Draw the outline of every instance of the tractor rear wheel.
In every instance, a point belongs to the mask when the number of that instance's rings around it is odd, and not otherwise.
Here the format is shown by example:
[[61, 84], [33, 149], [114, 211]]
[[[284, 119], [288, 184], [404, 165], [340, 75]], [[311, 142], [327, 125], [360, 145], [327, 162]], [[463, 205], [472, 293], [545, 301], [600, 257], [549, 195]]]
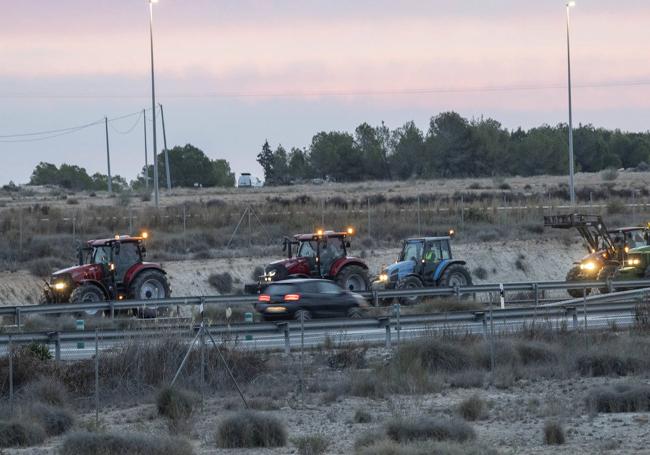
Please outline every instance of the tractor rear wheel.
[[[579, 275], [581, 271], [579, 264], [570, 269], [566, 276], [565, 281], [569, 282], [573, 282], [580, 281]], [[575, 298], [579, 298], [585, 295], [584, 289], [577, 288], [575, 289], [568, 289], [567, 292], [571, 297]], [[588, 294], [590, 293], [590, 289], [586, 289], [586, 293]]]
[[[423, 287], [423, 283], [418, 277], [414, 276], [408, 276], [397, 283], [397, 289], [419, 289]], [[421, 301], [422, 297], [420, 296], [410, 296], [408, 297], [400, 297], [398, 300], [401, 305], [413, 305], [417, 304]]]
[[[70, 297], [70, 303], [95, 303], [102, 302], [106, 300], [104, 293], [100, 287], [90, 283], [85, 283], [73, 290]], [[85, 310], [83, 314], [94, 316], [97, 315], [102, 316], [104, 311], [98, 310]]]
[[[605, 281], [613, 278], [619, 266], [613, 265], [605, 265], [599, 272], [597, 276], [597, 281]], [[607, 286], [599, 288], [600, 294], [605, 294], [610, 292], [609, 288]]]
[[[169, 282], [165, 274], [159, 270], [146, 270], [137, 275], [129, 287], [129, 299], [136, 300], [165, 299], [169, 297], [171, 293]], [[134, 309], [135, 314], [144, 318], [152, 318], [158, 316], [158, 309], [155, 307], [143, 307]]]
[[445, 269], [441, 277], [439, 287], [462, 287], [471, 286], [472, 282], [470, 274], [465, 267], [459, 264], [452, 264]]
[[362, 292], [369, 289], [369, 280], [367, 270], [359, 266], [351, 265], [344, 267], [338, 274], [336, 277], [336, 281], [340, 286], [346, 290], [354, 292]]

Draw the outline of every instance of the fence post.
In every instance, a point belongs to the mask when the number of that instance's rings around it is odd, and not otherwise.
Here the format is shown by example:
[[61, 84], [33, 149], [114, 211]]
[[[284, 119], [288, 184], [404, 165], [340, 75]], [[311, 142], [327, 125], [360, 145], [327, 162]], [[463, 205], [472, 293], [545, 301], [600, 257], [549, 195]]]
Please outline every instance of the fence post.
[[60, 332], [57, 331], [55, 335], [55, 360], [56, 362], [60, 362], [61, 358], [61, 343]]
[[285, 353], [286, 355], [290, 355], [291, 351], [290, 342], [290, 333], [289, 324], [287, 323], [283, 323], [282, 325], [284, 335], [285, 347]]
[[99, 367], [98, 344], [98, 329], [95, 329], [95, 420], [96, 428], [99, 428]]
[[373, 291], [373, 298], [372, 296], [373, 301], [373, 305], [376, 307], [380, 306], [379, 305], [379, 302], [378, 295], [377, 291]]
[[16, 325], [18, 330], [21, 331], [21, 312], [20, 307], [16, 307], [15, 322]]
[[588, 348], [588, 343], [587, 332], [588, 328], [587, 315], [587, 310], [586, 306], [587, 300], [587, 292], [586, 288], [583, 288], [583, 307], [584, 321], [585, 343], [585, 348]]
[[13, 382], [13, 352], [12, 337], [13, 336], [9, 335], [8, 347], [9, 365], [9, 384], [10, 406], [10, 410], [13, 415], [14, 405]]
[[490, 329], [489, 333], [490, 347], [490, 360], [491, 372], [494, 373], [495, 365], [495, 355], [494, 336], [493, 309], [492, 295], [490, 295], [489, 304], [489, 309]]
[[393, 305], [395, 315], [396, 319], [397, 344], [398, 352], [400, 347], [401, 341], [401, 336], [400, 309], [400, 304], [398, 303]]
[[305, 406], [304, 405], [304, 311], [301, 311], [300, 314], [301, 341], [300, 364], [300, 387], [301, 405]]

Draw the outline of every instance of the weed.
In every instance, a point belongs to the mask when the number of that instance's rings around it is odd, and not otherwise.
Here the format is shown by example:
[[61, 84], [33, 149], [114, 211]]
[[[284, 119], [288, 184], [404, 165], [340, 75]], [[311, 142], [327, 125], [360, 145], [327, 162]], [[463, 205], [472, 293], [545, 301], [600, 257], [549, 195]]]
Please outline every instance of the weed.
[[68, 431], [74, 423], [74, 417], [71, 412], [64, 408], [49, 405], [41, 403], [35, 403], [29, 407], [26, 413], [30, 418], [41, 426], [49, 436], [54, 436], [62, 434]]
[[285, 446], [287, 442], [287, 433], [285, 425], [276, 418], [263, 414], [247, 411], [238, 413], [223, 420], [218, 426], [216, 438], [218, 447], [225, 448], [244, 448], [267, 447], [278, 447]]
[[544, 425], [544, 443], [547, 445], [561, 445], [565, 443], [566, 439], [564, 430], [562, 425], [560, 422], [553, 420], [547, 420]]
[[0, 447], [4, 448], [11, 447], [27, 447], [37, 445], [43, 442], [46, 438], [46, 432], [41, 426], [28, 420], [14, 420], [10, 421], [0, 421]]
[[113, 455], [131, 454], [136, 455], [190, 455], [194, 453], [191, 444], [183, 439], [169, 437], [158, 435], [149, 435], [137, 433], [101, 433], [77, 432], [66, 437], [60, 449], [60, 455], [85, 455], [90, 454]]
[[161, 416], [165, 416], [173, 421], [178, 421], [186, 419], [190, 417], [193, 411], [194, 406], [197, 401], [197, 397], [193, 394], [187, 391], [168, 386], [161, 389], [156, 396], [156, 404], [158, 412]]
[[457, 409], [460, 416], [464, 419], [468, 421], [474, 421], [486, 418], [487, 416], [487, 405], [485, 401], [479, 396], [475, 394], [464, 400], [459, 404]]
[[392, 441], [401, 442], [406, 442], [416, 440], [436, 440], [441, 441], [450, 440], [458, 442], [462, 442], [475, 439], [476, 435], [472, 427], [463, 421], [455, 419], [451, 420], [444, 420], [420, 416], [416, 418], [396, 419], [389, 422], [386, 426], [386, 433]]
[[228, 272], [224, 272], [222, 273], [215, 273], [210, 275], [208, 279], [209, 284], [216, 289], [222, 294], [228, 294], [232, 292], [233, 284], [233, 280], [231, 274]]
[[293, 444], [297, 447], [299, 455], [320, 455], [325, 453], [329, 445], [329, 441], [324, 437], [320, 435], [312, 435], [308, 436], [303, 436], [292, 439]]
[[367, 411], [363, 409], [357, 409], [354, 414], [353, 419], [354, 423], [370, 423], [372, 420], [372, 415]]
[[595, 388], [588, 392], [586, 399], [586, 404], [588, 409], [593, 412], [613, 413], [626, 412], [645, 412], [650, 411], [650, 386], [646, 384], [619, 384], [612, 386], [604, 386]]

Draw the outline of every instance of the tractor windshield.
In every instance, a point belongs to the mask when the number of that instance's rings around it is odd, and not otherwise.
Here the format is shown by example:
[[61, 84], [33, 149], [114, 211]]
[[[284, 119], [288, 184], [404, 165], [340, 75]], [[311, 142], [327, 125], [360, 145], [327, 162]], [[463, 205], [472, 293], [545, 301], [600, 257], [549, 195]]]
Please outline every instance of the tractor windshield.
[[297, 255], [297, 257], [304, 257], [308, 258], [316, 256], [316, 246], [315, 242], [311, 241], [303, 241], [300, 245]]
[[642, 231], [633, 231], [628, 234], [629, 236], [628, 243], [630, 248], [635, 248], [643, 246], [645, 246], [647, 243]]
[[409, 241], [405, 243], [401, 256], [400, 254], [399, 262], [404, 261], [412, 260], [417, 262], [422, 259], [423, 241]]
[[97, 247], [93, 247], [92, 254], [92, 264], [100, 264], [107, 265], [110, 263], [111, 253], [111, 246], [99, 246]]

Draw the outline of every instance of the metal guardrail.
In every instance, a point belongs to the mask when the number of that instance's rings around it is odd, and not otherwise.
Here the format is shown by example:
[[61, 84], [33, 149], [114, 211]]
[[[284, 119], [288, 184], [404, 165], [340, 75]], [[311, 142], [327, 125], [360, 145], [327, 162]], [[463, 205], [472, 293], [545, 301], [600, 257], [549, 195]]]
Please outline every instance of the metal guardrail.
[[[578, 317], [599, 316], [615, 319], [622, 315], [628, 317], [634, 315], [641, 298], [650, 295], [650, 287], [613, 294], [600, 295], [568, 300], [557, 304], [506, 309], [460, 311], [438, 314], [397, 315], [362, 319], [337, 319], [306, 321], [302, 326], [307, 334], [328, 333], [334, 331], [355, 331], [386, 329], [386, 345], [390, 344], [391, 332], [412, 329], [443, 329], [449, 327], [481, 323], [486, 331], [488, 322], [508, 324], [525, 321], [566, 320], [572, 319], [572, 325], [574, 329], [578, 327]], [[301, 322], [291, 321], [287, 322], [271, 323], [217, 325], [209, 327], [210, 332], [215, 336], [231, 339], [251, 335], [258, 337], [270, 337], [284, 335], [287, 351], [289, 347], [289, 334], [299, 332], [301, 328]], [[37, 342], [55, 345], [56, 358], [60, 359], [61, 343], [92, 342], [96, 337], [95, 331], [49, 331], [45, 332], [4, 334], [0, 335], [0, 346]], [[193, 337], [199, 326], [182, 328], [178, 327], [148, 328], [121, 330], [102, 330], [101, 335], [102, 342], [112, 342], [133, 339], [160, 338], [160, 335]]]
[[[179, 306], [196, 306], [208, 304], [254, 304], [257, 300], [257, 295], [236, 295], [220, 296], [173, 297], [165, 299], [107, 301], [103, 302], [66, 304], [46, 304], [0, 307], [0, 316], [14, 316], [15, 325], [20, 329], [23, 316], [38, 314], [72, 314], [97, 311], [106, 312], [113, 318], [116, 311], [135, 308], [167, 308]], [[650, 288], [650, 280], [608, 281], [589, 281], [567, 282], [558, 281], [542, 282], [523, 282], [482, 284], [464, 287], [446, 288], [433, 288], [382, 290], [361, 292], [361, 295], [378, 305], [379, 300], [393, 298], [419, 296], [455, 296], [459, 297], [484, 293], [494, 293], [518, 291], [527, 291], [534, 292], [535, 304], [539, 303], [539, 291], [552, 290], [583, 289], [602, 288], [615, 289], [619, 287], [628, 289], [645, 288]], [[623, 293], [618, 292], [613, 294], [602, 294], [603, 299], [610, 300]]]

